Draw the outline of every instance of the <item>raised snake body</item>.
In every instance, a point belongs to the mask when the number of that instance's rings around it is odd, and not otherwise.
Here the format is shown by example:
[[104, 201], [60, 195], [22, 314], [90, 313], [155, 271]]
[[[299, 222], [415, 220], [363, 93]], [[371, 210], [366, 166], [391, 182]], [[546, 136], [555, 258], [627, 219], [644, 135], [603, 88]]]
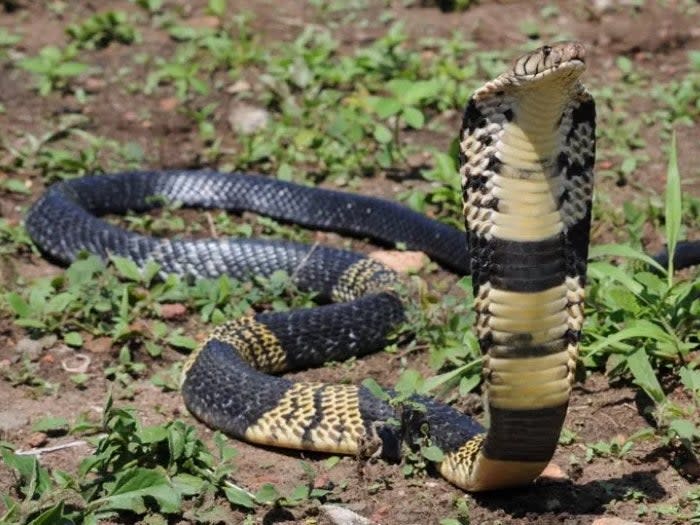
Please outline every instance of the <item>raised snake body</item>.
[[[399, 458], [403, 442], [428, 428], [430, 440], [446, 454], [438, 469], [448, 480], [467, 490], [485, 490], [527, 483], [538, 476], [553, 454], [566, 412], [583, 318], [583, 293], [589, 232], [595, 146], [595, 112], [593, 100], [578, 80], [585, 67], [583, 47], [576, 42], [543, 47], [518, 59], [512, 69], [476, 91], [466, 107], [460, 139], [460, 161], [469, 251], [464, 249], [463, 233], [384, 200], [294, 185], [259, 176], [186, 171], [116, 174], [85, 177], [54, 185], [30, 210], [25, 226], [38, 247], [60, 262], [72, 262], [83, 249], [104, 257], [114, 254], [131, 258], [141, 265], [153, 259], [164, 271], [204, 278], [227, 274], [239, 279], [286, 270], [301, 288], [318, 292], [321, 298], [336, 303], [308, 310], [260, 314], [219, 325], [184, 364], [182, 393], [189, 410], [208, 425], [259, 444], [356, 455], [370, 445], [381, 457]], [[94, 216], [155, 208], [154, 195], [189, 206], [255, 211], [306, 226], [338, 231], [422, 250], [441, 263], [463, 274], [472, 271], [477, 315], [476, 332], [485, 353], [484, 375], [490, 424], [488, 430], [457, 410], [427, 398], [414, 399], [426, 408], [395, 424], [396, 408], [359, 386], [296, 382], [269, 374], [363, 354], [383, 347], [387, 334], [404, 319], [403, 307], [395, 291], [397, 274], [377, 262], [352, 252], [285, 242], [250, 240], [181, 240], [157, 239], [125, 231]]]

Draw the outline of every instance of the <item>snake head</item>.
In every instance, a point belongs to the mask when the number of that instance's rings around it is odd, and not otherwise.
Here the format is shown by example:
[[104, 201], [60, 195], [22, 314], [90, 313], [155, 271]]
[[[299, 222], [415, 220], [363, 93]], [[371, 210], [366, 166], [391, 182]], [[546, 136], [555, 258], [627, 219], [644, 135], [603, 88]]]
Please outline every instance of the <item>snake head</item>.
[[511, 75], [520, 82], [542, 78], [556, 72], [575, 71], [579, 74], [585, 69], [585, 48], [580, 42], [560, 42], [550, 45], [545, 45], [516, 59], [512, 68]]
[[476, 101], [494, 98], [499, 99], [504, 93], [526, 95], [532, 92], [541, 94], [553, 88], [552, 93], [564, 94], [582, 89], [578, 80], [586, 67], [585, 58], [586, 54], [584, 45], [580, 42], [566, 41], [543, 46], [516, 59], [511, 68], [507, 71], [478, 89], [473, 96]]

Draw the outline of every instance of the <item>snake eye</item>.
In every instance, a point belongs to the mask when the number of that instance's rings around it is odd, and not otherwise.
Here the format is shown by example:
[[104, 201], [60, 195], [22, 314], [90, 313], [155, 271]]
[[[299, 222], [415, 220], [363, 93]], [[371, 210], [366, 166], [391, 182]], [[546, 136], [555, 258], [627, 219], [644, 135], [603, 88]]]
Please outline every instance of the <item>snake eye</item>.
[[553, 49], [549, 46], [543, 46], [542, 51], [543, 54], [545, 58], [549, 56], [552, 50]]

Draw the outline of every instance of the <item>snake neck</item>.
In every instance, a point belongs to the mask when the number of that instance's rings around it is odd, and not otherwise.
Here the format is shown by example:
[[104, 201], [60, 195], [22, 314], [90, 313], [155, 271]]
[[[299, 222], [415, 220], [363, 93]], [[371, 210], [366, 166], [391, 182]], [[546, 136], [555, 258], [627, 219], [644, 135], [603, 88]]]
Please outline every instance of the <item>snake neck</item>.
[[556, 155], [561, 146], [562, 138], [558, 132], [563, 114], [574, 90], [574, 85], [562, 85], [556, 82], [550, 81], [536, 89], [532, 88], [519, 90], [513, 98], [512, 112], [513, 118], [504, 124], [497, 148], [499, 160], [507, 167], [501, 174], [506, 177], [525, 179], [542, 179], [551, 176]]
[[477, 489], [494, 488], [524, 483], [536, 477], [552, 457], [565, 416], [575, 367], [582, 314], [583, 288], [570, 261], [566, 202], [571, 191], [562, 159], [569, 156], [567, 148], [573, 128], [572, 114], [576, 92], [582, 89], [575, 76], [563, 75], [472, 100], [465, 113], [464, 134], [461, 138], [463, 189], [477, 317], [475, 329], [485, 356], [483, 372], [490, 426], [479, 445], [451, 456], [445, 468], [455, 473], [461, 470], [454, 465], [470, 464], [469, 471], [462, 468], [458, 483]]

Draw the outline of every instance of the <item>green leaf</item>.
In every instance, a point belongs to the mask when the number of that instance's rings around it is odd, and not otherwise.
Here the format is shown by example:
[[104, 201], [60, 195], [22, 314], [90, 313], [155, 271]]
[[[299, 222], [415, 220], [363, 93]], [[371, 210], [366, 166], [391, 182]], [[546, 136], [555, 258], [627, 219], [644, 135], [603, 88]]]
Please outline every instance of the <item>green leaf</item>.
[[634, 294], [630, 290], [617, 286], [609, 287], [605, 301], [614, 303], [619, 308], [635, 316], [639, 312], [641, 308]]
[[436, 446], [430, 446], [421, 448], [421, 453], [424, 457], [430, 461], [437, 463], [441, 462], [444, 458], [444, 454], [442, 450]]
[[67, 431], [69, 427], [69, 421], [62, 417], [47, 416], [39, 420], [32, 425], [32, 430], [38, 432], [48, 432]]
[[18, 471], [22, 481], [22, 485], [19, 490], [29, 499], [36, 496], [40, 496], [50, 489], [52, 484], [48, 471], [41, 466], [35, 456], [21, 455], [17, 455], [6, 449], [0, 449], [0, 454], [5, 465]]
[[400, 376], [395, 386], [396, 390], [401, 394], [408, 395], [418, 392], [424, 382], [424, 379], [418, 371], [413, 369], [406, 369]]
[[700, 369], [691, 369], [687, 367], [680, 368], [679, 374], [681, 381], [685, 388], [689, 389], [692, 393], [700, 393]]
[[31, 192], [24, 182], [18, 179], [11, 178], [6, 180], [3, 185], [5, 189], [12, 192], [26, 195], [31, 194]]
[[[168, 30], [169, 35], [176, 41], [184, 41], [191, 40], [197, 37], [198, 31], [194, 28], [186, 26], [172, 25]], [[151, 79], [155, 81], [158, 76], [156, 73]]]
[[391, 132], [386, 126], [380, 124], [376, 124], [373, 135], [377, 142], [384, 144], [390, 143], [393, 139], [393, 136]]
[[700, 71], [700, 51], [696, 50], [692, 50], [688, 52], [688, 57], [692, 68], [696, 71]]
[[26, 525], [73, 525], [75, 522], [68, 518], [64, 513], [64, 503], [60, 502], [42, 513]]
[[388, 82], [388, 87], [393, 94], [405, 105], [415, 105], [428, 98], [434, 97], [438, 95], [441, 89], [440, 84], [437, 80], [412, 81], [404, 79], [395, 79]]
[[190, 337], [180, 335], [176, 334], [172, 334], [167, 340], [168, 344], [174, 347], [189, 350], [194, 350], [198, 345], [197, 341]]
[[69, 292], [62, 292], [51, 298], [46, 305], [44, 311], [48, 313], [58, 312], [62, 312], [66, 310], [70, 304], [76, 300], [75, 295]]
[[594, 261], [589, 263], [588, 268], [588, 275], [593, 279], [600, 281], [606, 279], [619, 282], [636, 295], [642, 294], [644, 287], [631, 276], [622, 268], [603, 261]]
[[199, 477], [185, 473], [180, 473], [172, 478], [172, 482], [176, 490], [182, 495], [189, 496], [200, 494], [206, 485], [206, 481]]
[[280, 495], [276, 488], [270, 483], [266, 483], [259, 489], [255, 495], [255, 499], [260, 502], [267, 503], [272, 503], [280, 499]]
[[82, 347], [83, 343], [83, 339], [81, 335], [77, 332], [69, 332], [64, 334], [63, 338], [65, 343], [69, 346], [76, 347]]
[[60, 64], [53, 68], [52, 73], [56, 76], [63, 77], [67, 77], [76, 76], [82, 73], [88, 69], [88, 67], [86, 64], [75, 62], [66, 62]]
[[339, 456], [329, 456], [323, 463], [324, 469], [329, 470], [339, 463], [341, 459]]
[[126, 279], [135, 282], [140, 282], [142, 278], [141, 270], [135, 262], [129, 259], [119, 256], [111, 255], [110, 260], [114, 265], [120, 275]]
[[589, 259], [608, 256], [614, 256], [639, 260], [655, 268], [660, 271], [665, 273], [665, 269], [650, 257], [644, 253], [627, 245], [617, 244], [604, 244], [600, 245], [592, 246], [589, 251]]
[[162, 512], [175, 512], [179, 510], [180, 502], [180, 494], [176, 492], [164, 473], [154, 469], [136, 468], [121, 473], [108, 496], [96, 500], [90, 506], [104, 510], [128, 510], [142, 514], [146, 512], [144, 498], [149, 497], [156, 501]]
[[590, 345], [586, 348], [588, 356], [608, 347], [613, 346], [622, 341], [635, 338], [650, 339], [667, 344], [676, 344], [674, 336], [669, 334], [656, 324], [644, 319], [640, 319], [630, 323], [630, 326], [601, 339]]
[[143, 443], [148, 444], [154, 443], [166, 440], [168, 437], [168, 429], [161, 425], [155, 425], [142, 428], [137, 434], [138, 439]]
[[27, 302], [18, 294], [14, 292], [10, 292], [5, 296], [8, 303], [10, 307], [18, 317], [23, 318], [28, 318], [31, 314], [31, 310]]
[[425, 122], [425, 118], [422, 112], [418, 108], [411, 106], [404, 108], [402, 114], [405, 120], [408, 125], [415, 129], [421, 129]]
[[462, 377], [460, 381], [459, 388], [459, 396], [465, 396], [472, 391], [478, 386], [481, 381], [481, 375], [476, 373], [472, 375], [467, 377]]
[[680, 232], [682, 208], [681, 185], [677, 158], [676, 135], [674, 130], [672, 136], [667, 174], [665, 202], [665, 230], [668, 253], [668, 281], [669, 287], [672, 286], [674, 266], [673, 261], [674, 255]]
[[226, 9], [226, 0], [209, 0], [208, 5], [208, 11], [212, 14], [218, 17], [222, 17], [225, 13]]
[[627, 365], [634, 379], [634, 382], [644, 390], [650, 398], [657, 403], [661, 403], [665, 399], [665, 395], [650, 363], [649, 358], [644, 349], [639, 349], [627, 358]]
[[390, 396], [373, 378], [369, 377], [362, 381], [362, 386], [368, 390], [375, 398], [385, 401], [390, 401]]
[[681, 439], [692, 441], [695, 436], [697, 432], [695, 426], [692, 421], [684, 419], [674, 419], [669, 425], [669, 431], [672, 431], [674, 433]]
[[[426, 379], [421, 390], [422, 393], [428, 393], [436, 388], [449, 382], [464, 374], [468, 370], [480, 364], [482, 360], [480, 357], [479, 359], [472, 361], [453, 370]], [[476, 379], [476, 384], [480, 382], [480, 378], [477, 374]]]
[[294, 487], [288, 498], [290, 500], [296, 502], [306, 500], [309, 496], [309, 487], [305, 485], [299, 485]]
[[401, 104], [396, 98], [382, 97], [375, 97], [371, 99], [371, 105], [379, 118], [384, 119], [396, 114], [401, 110]]
[[256, 507], [256, 503], [254, 499], [247, 493], [241, 489], [237, 487], [228, 486], [224, 486], [223, 490], [226, 497], [232, 504], [245, 508], [249, 509], [253, 509]]

